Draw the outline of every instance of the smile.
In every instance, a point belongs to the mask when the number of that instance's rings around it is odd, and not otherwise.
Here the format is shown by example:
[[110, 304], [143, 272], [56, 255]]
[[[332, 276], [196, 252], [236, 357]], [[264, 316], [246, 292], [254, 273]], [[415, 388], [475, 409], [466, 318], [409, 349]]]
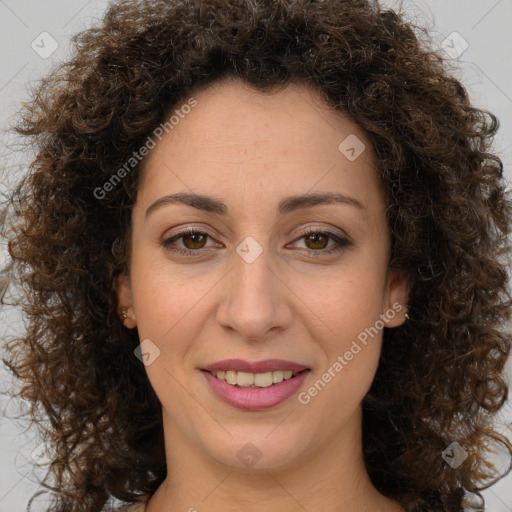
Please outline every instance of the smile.
[[259, 373], [253, 373], [238, 371], [224, 371], [215, 371], [209, 372], [215, 377], [233, 386], [245, 388], [267, 388], [294, 377], [301, 372], [297, 372], [278, 370]]
[[209, 388], [218, 399], [232, 407], [247, 411], [259, 411], [275, 407], [287, 401], [300, 390], [311, 371], [309, 368], [298, 372], [278, 370], [259, 373], [252, 373], [239, 371], [205, 370], [201, 371]]

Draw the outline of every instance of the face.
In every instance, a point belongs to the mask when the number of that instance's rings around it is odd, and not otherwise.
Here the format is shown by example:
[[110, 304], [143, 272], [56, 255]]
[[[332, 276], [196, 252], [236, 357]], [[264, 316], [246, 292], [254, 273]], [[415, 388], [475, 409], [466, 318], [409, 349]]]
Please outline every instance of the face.
[[191, 457], [238, 468], [249, 467], [245, 455], [260, 457], [258, 468], [292, 467], [356, 436], [360, 433], [361, 402], [372, 382], [379, 362], [383, 326], [391, 328], [403, 323], [408, 289], [400, 274], [388, 269], [390, 238], [385, 215], [385, 205], [371, 144], [357, 124], [341, 113], [333, 111], [307, 86], [294, 85], [273, 94], [260, 93], [237, 81], [225, 81], [193, 95], [196, 103], [153, 148], [146, 160], [132, 217], [132, 241], [129, 273], [117, 282], [119, 308], [128, 307], [127, 327], [137, 326], [145, 358], [147, 375], [162, 404], [167, 443], [174, 443], [175, 454], [186, 449]]

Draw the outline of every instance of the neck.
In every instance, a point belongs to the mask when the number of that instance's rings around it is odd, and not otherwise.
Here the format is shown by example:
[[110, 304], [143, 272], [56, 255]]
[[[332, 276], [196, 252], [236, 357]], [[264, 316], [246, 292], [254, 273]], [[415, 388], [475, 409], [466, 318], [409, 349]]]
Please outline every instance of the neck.
[[260, 461], [251, 468], [230, 467], [205, 454], [200, 445], [188, 437], [180, 436], [180, 431], [172, 428], [171, 422], [164, 419], [168, 474], [166, 479], [148, 503], [147, 512], [167, 512], [178, 510], [197, 512], [204, 510], [211, 512], [237, 512], [241, 510], [249, 512], [261, 512], [271, 510], [290, 512], [300, 510], [320, 510], [327, 512], [352, 511], [398, 512], [402, 510], [396, 503], [380, 494], [373, 486], [366, 471], [362, 452], [361, 429], [361, 416], [360, 411], [353, 420], [331, 438], [310, 452], [306, 450], [287, 464], [270, 467], [264, 465], [264, 451]]

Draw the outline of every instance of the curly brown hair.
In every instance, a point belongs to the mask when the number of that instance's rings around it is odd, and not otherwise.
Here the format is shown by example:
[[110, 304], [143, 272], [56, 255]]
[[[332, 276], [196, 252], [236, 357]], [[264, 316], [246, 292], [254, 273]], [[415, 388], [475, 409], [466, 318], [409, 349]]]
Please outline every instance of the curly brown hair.
[[[380, 161], [392, 244], [390, 267], [402, 270], [410, 283], [409, 321], [397, 328], [385, 330], [380, 364], [373, 384], [363, 403], [363, 445], [367, 470], [377, 490], [399, 502], [408, 512], [473, 510], [466, 497], [476, 497], [499, 474], [486, 460], [486, 450], [495, 442], [512, 449], [508, 440], [497, 433], [491, 421], [509, 395], [503, 371], [511, 346], [505, 326], [511, 312], [507, 270], [511, 208], [500, 159], [491, 152], [491, 142], [499, 124], [495, 115], [471, 106], [465, 88], [446, 71], [444, 61], [419, 35], [418, 30], [398, 14], [369, 0], [144, 0], [112, 2], [100, 25], [75, 35], [73, 55], [41, 81], [15, 127], [37, 150], [37, 155], [12, 199], [17, 212], [8, 234], [15, 275], [25, 293], [20, 301], [28, 324], [23, 336], [9, 341], [6, 362], [22, 383], [20, 395], [33, 404], [33, 419], [41, 426], [49, 418], [45, 432], [56, 453], [46, 483], [53, 497], [52, 511], [100, 511], [110, 496], [126, 501], [156, 490], [166, 476], [161, 406], [134, 351], [139, 343], [137, 332], [125, 329], [116, 314], [115, 278], [127, 270], [130, 215], [137, 191], [139, 165], [100, 200], [95, 193], [132, 156], [173, 107], [199, 89], [227, 77], [237, 77], [258, 90], [266, 92], [293, 82], [311, 84], [330, 107], [346, 113], [366, 131]], [[455, 470], [440, 455], [453, 440], [464, 447], [469, 457]]]

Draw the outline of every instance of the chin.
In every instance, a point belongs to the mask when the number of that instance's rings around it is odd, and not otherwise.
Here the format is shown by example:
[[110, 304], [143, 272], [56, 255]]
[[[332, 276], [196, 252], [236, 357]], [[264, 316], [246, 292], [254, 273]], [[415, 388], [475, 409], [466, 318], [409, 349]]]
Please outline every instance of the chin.
[[304, 440], [291, 438], [290, 436], [283, 438], [276, 436], [276, 439], [264, 439], [268, 433], [268, 429], [264, 435], [260, 433], [256, 436], [250, 436], [247, 432], [242, 436], [234, 436], [225, 443], [222, 450], [219, 450], [219, 444], [216, 443], [210, 454], [219, 463], [233, 469], [251, 471], [259, 471], [274, 470], [284, 468], [293, 462], [300, 455], [296, 447], [301, 447], [300, 453], [304, 447]]

